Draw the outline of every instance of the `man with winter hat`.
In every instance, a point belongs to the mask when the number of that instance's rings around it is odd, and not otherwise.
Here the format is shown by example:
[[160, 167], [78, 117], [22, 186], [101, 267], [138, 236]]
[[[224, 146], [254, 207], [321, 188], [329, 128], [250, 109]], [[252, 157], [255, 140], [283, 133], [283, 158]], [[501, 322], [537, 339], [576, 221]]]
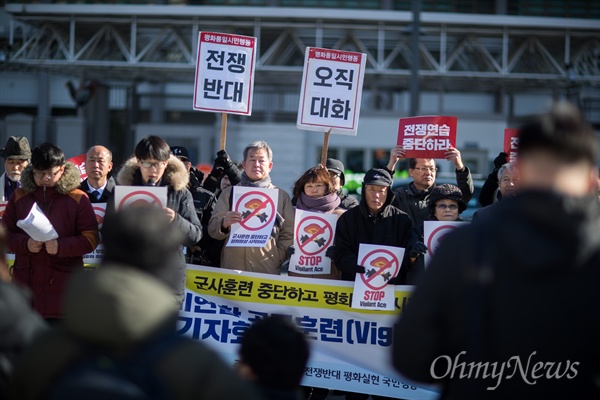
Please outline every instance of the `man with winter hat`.
[[340, 207], [344, 209], [349, 209], [354, 207], [358, 205], [358, 201], [354, 197], [347, 195], [342, 192], [342, 188], [345, 184], [344, 166], [342, 162], [339, 160], [331, 158], [326, 159], [326, 167], [328, 171], [333, 184], [341, 200]]
[[28, 140], [24, 137], [10, 136], [4, 148], [0, 150], [0, 156], [4, 158], [5, 173], [0, 176], [0, 201], [7, 201], [14, 190], [21, 186], [20, 180], [22, 171], [29, 165], [29, 161], [31, 157], [31, 151]]
[[365, 273], [365, 267], [357, 264], [359, 244], [374, 244], [406, 248], [405, 256], [399, 276], [389, 283], [401, 284], [405, 283], [408, 268], [415, 258], [426, 250], [423, 243], [417, 241], [416, 233], [413, 229], [413, 224], [409, 215], [392, 205], [394, 198], [391, 188], [393, 180], [390, 174], [384, 169], [371, 169], [364, 176], [362, 188], [362, 198], [358, 206], [351, 209], [340, 216], [336, 226], [334, 258], [336, 267], [342, 271], [342, 280], [354, 281], [356, 273]]

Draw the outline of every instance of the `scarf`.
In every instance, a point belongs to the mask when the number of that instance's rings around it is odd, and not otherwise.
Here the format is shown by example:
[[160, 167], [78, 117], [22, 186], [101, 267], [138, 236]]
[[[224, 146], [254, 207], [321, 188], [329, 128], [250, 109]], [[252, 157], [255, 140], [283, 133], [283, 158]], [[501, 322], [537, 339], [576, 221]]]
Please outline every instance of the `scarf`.
[[249, 179], [245, 172], [243, 172], [241, 178], [240, 185], [243, 186], [251, 187], [268, 188], [271, 186], [271, 179], [269, 175], [262, 179], [263, 180], [253, 181]]
[[299, 197], [296, 204], [297, 209], [311, 211], [321, 213], [331, 213], [341, 204], [341, 200], [338, 194], [334, 193], [320, 197], [311, 197], [302, 192]]

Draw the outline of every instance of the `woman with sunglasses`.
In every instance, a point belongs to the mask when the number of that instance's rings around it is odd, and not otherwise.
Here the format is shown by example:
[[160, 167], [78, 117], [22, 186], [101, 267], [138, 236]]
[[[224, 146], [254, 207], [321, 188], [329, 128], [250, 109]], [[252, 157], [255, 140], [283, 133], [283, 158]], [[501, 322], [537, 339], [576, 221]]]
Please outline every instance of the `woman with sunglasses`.
[[465, 203], [462, 198], [462, 193], [457, 186], [450, 184], [442, 184], [434, 187], [428, 197], [428, 201], [430, 213], [428, 220], [439, 221], [463, 221], [460, 218], [460, 214], [467, 208]]

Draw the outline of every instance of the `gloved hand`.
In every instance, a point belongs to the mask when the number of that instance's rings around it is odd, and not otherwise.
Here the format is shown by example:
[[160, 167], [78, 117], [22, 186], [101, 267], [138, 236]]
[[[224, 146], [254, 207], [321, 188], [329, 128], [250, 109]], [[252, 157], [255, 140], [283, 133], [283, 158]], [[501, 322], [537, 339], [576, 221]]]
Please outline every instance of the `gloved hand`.
[[333, 260], [335, 256], [336, 252], [336, 250], [335, 246], [331, 246], [326, 250], [325, 255], [325, 256]]
[[200, 171], [194, 168], [190, 168], [189, 181], [189, 187], [192, 191], [201, 186], [204, 179], [204, 174]]
[[221, 167], [216, 166], [216, 164], [214, 164], [212, 169], [209, 175], [217, 181], [223, 177], [224, 173], [224, 169]]
[[290, 245], [286, 251], [286, 257], [289, 258], [295, 253], [295, 249], [293, 245]]
[[422, 242], [419, 241], [412, 244], [408, 246], [409, 257], [412, 258], [416, 258], [421, 255], [426, 253], [428, 249], [426, 245]]
[[217, 154], [217, 158], [215, 158], [214, 163], [215, 167], [216, 166], [222, 167], [224, 170], [228, 170], [233, 164], [229, 156], [225, 150], [220, 150]]
[[204, 173], [196, 168], [192, 167], [190, 170], [190, 171], [198, 180], [201, 184], [204, 180]]
[[365, 273], [365, 271], [366, 271], [364, 266], [356, 265], [350, 268], [351, 272], [360, 273]]
[[508, 154], [504, 152], [500, 152], [498, 156], [493, 161], [495, 169], [499, 169], [500, 167], [508, 162]]

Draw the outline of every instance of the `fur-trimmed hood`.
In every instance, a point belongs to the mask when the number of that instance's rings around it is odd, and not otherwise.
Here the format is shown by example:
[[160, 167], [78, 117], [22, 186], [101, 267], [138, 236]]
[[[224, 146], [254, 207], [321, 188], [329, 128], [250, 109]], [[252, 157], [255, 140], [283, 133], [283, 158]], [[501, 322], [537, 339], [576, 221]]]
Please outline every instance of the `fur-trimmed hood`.
[[[56, 192], [63, 194], [68, 194], [73, 190], [79, 188], [81, 180], [81, 176], [78, 168], [71, 162], [66, 162], [64, 173], [58, 181], [55, 187]], [[36, 185], [33, 175], [33, 167], [30, 163], [24, 170], [21, 177], [21, 183], [22, 189], [28, 193], [31, 193], [40, 187]]]
[[[186, 189], [189, 182], [189, 175], [185, 166], [177, 157], [170, 155], [166, 169], [161, 179], [163, 183], [170, 186], [176, 191]], [[125, 185], [129, 186], [141, 183], [141, 173], [139, 165], [138, 167], [136, 157], [132, 157], [125, 162], [117, 175], [116, 179], [117, 185]]]

